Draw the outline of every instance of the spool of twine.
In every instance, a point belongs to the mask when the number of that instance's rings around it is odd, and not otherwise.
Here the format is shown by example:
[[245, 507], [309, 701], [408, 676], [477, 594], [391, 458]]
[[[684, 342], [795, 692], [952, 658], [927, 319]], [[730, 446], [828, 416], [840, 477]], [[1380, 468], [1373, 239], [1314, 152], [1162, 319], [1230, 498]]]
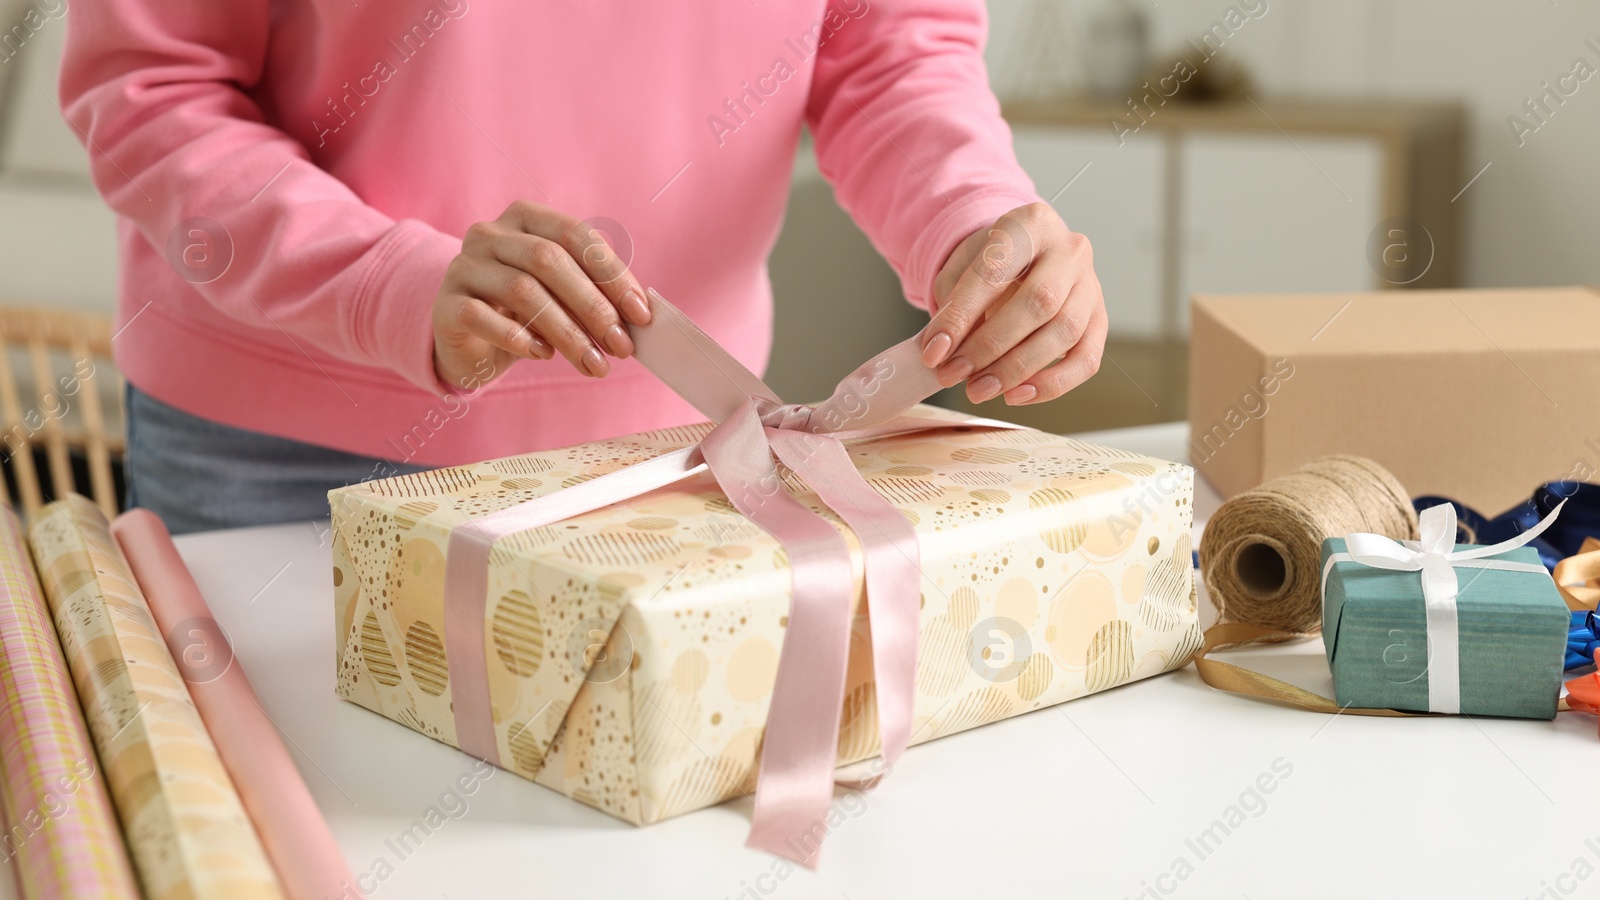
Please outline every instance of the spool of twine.
[[1205, 526], [1199, 550], [1201, 573], [1220, 619], [1298, 633], [1313, 633], [1321, 628], [1321, 543], [1326, 538], [1356, 532], [1371, 532], [1399, 540], [1416, 538], [1418, 519], [1404, 488], [1391, 473], [1369, 458], [1330, 455], [1227, 500]]

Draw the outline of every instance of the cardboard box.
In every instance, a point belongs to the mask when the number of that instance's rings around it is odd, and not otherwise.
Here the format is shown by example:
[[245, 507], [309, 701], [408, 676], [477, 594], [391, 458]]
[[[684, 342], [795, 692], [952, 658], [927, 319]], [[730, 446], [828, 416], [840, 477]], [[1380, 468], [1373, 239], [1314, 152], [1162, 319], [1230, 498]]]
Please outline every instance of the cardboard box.
[[1592, 288], [1424, 291], [1313, 295], [1195, 296], [1192, 311], [1188, 460], [1227, 497], [1324, 455], [1343, 453], [1370, 457], [1390, 469], [1412, 495], [1443, 494], [1493, 515], [1527, 498], [1539, 483], [1559, 479], [1592, 480], [1600, 466], [1600, 293]]
[[[1457, 596], [1461, 711], [1466, 714], [1554, 719], [1562, 677], [1570, 613], [1534, 548], [1524, 547], [1491, 557], [1541, 567], [1537, 573], [1480, 568], [1458, 568], [1460, 592]], [[1353, 561], [1336, 562], [1327, 578], [1322, 619], [1325, 645], [1339, 705], [1427, 711], [1430, 673], [1425, 609], [1420, 573], [1369, 567]], [[1328, 538], [1322, 545], [1322, 562], [1346, 549], [1343, 538]]]
[[[789, 610], [790, 575], [779, 543], [734, 511], [709, 474], [498, 543], [491, 554], [488, 662], [499, 752], [508, 769], [635, 824], [649, 823], [752, 791], [759, 747]], [[918, 406], [916, 414], [952, 417], [951, 428], [851, 444], [851, 457], [869, 483], [902, 511], [920, 535], [923, 590], [912, 743], [918, 743], [1183, 666], [1201, 642], [1190, 567], [1193, 471], [1185, 466], [1028, 430], [973, 429], [952, 414]], [[696, 442], [710, 430], [702, 424], [358, 485], [332, 492], [339, 695], [444, 742], [457, 746], [444, 644], [443, 577], [448, 533], [463, 521]], [[839, 745], [841, 764], [876, 756], [879, 737], [858, 555], [856, 613]], [[785, 489], [837, 523], [803, 483], [785, 470]]]

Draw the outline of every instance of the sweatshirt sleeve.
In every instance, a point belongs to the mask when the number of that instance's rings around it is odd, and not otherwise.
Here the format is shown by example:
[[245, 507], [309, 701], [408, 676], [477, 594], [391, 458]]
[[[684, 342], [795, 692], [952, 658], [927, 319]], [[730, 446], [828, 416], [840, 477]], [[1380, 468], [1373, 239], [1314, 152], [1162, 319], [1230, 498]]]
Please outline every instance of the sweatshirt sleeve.
[[963, 238], [1012, 209], [1039, 199], [1034, 187], [1013, 156], [1010, 132], [989, 87], [982, 52], [988, 26], [982, 0], [832, 0], [820, 25], [822, 38], [807, 113], [821, 171], [834, 186], [839, 200], [900, 276], [906, 296], [915, 305], [930, 310], [932, 285], [940, 267]]
[[448, 392], [433, 374], [431, 304], [449, 262], [459, 250], [460, 242], [417, 220], [396, 220], [371, 207], [342, 182], [316, 165], [304, 145], [268, 123], [249, 91], [261, 80], [272, 18], [272, 0], [74, 0], [60, 78], [62, 112], [88, 150], [94, 182], [112, 209], [137, 229], [182, 274], [182, 248], [193, 240], [173, 233], [187, 220], [204, 217], [222, 225], [233, 252], [222, 276], [193, 287], [225, 315], [259, 327], [276, 329], [352, 362], [390, 369], [435, 395]]

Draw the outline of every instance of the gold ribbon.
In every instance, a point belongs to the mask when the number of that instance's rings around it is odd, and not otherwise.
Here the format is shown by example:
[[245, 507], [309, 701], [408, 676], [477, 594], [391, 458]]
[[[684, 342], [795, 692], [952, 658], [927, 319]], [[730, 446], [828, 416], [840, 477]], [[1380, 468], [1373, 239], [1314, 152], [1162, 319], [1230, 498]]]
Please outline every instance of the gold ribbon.
[[[1258, 697], [1313, 712], [1396, 718], [1431, 717], [1440, 714], [1409, 712], [1384, 708], [1365, 708], [1339, 705], [1331, 699], [1316, 693], [1232, 664], [1209, 658], [1212, 652], [1261, 643], [1276, 643], [1315, 636], [1307, 633], [1285, 632], [1242, 623], [1219, 623], [1206, 630], [1202, 646], [1192, 659], [1203, 682], [1216, 689], [1245, 696]], [[1558, 712], [1571, 709], [1563, 696], [1558, 702]], [[1589, 538], [1584, 544], [1594, 543], [1600, 555], [1600, 540]]]
[[1274, 643], [1314, 636], [1309, 634], [1281, 631], [1243, 623], [1220, 623], [1205, 631], [1203, 646], [1195, 653], [1194, 662], [1198, 673], [1204, 682], [1214, 688], [1232, 693], [1266, 699], [1314, 712], [1384, 717], [1424, 717], [1436, 714], [1407, 712], [1384, 708], [1364, 708], [1339, 705], [1333, 700], [1316, 693], [1232, 664], [1209, 658], [1213, 652], [1259, 643]]
[[1600, 603], [1600, 539], [1589, 537], [1584, 540], [1579, 553], [1561, 560], [1555, 567], [1552, 574], [1558, 590], [1570, 609], [1574, 611], [1594, 611]]

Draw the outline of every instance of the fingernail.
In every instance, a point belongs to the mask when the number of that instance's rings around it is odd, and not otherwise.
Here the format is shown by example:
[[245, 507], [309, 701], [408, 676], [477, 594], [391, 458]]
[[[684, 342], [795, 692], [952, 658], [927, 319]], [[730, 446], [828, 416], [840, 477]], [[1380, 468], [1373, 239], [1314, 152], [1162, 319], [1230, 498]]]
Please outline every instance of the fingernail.
[[1002, 385], [999, 379], [992, 375], [984, 375], [972, 382], [968, 389], [968, 396], [971, 402], [978, 403], [984, 402], [995, 396], [1000, 392]]
[[549, 359], [553, 354], [553, 348], [547, 343], [541, 339], [536, 337], [530, 338], [529, 357], [537, 359]]
[[1030, 402], [1036, 398], [1038, 394], [1037, 388], [1030, 384], [1024, 384], [1016, 387], [1005, 394], [1005, 402], [1009, 405], [1018, 405]]
[[971, 375], [975, 368], [972, 362], [964, 357], [956, 357], [937, 371], [937, 380], [945, 387], [949, 387], [965, 379]]
[[605, 331], [603, 339], [608, 349], [615, 356], [619, 358], [625, 358], [631, 355], [634, 349], [633, 341], [619, 324], [614, 324]]
[[628, 321], [636, 325], [645, 325], [651, 321], [651, 314], [647, 300], [636, 291], [630, 289], [623, 296], [620, 301], [621, 308]]
[[930, 368], [936, 368], [943, 362], [953, 348], [952, 338], [947, 333], [938, 332], [926, 343], [922, 351], [922, 361]]
[[609, 372], [609, 365], [599, 351], [593, 347], [588, 347], [581, 356], [582, 364], [592, 377], [603, 377]]

